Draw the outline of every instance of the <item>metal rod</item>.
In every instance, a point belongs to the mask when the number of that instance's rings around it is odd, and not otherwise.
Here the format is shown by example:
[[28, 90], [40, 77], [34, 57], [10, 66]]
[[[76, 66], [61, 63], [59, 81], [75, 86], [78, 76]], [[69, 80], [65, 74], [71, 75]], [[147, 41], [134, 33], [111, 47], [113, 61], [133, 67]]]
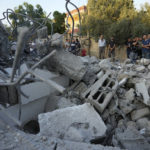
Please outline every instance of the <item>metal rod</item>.
[[55, 82], [51, 80], [47, 80], [38, 75], [32, 71], [30, 71], [30, 73], [42, 81], [50, 85], [51, 86], [52, 86], [61, 93], [64, 93], [65, 89], [65, 88]]

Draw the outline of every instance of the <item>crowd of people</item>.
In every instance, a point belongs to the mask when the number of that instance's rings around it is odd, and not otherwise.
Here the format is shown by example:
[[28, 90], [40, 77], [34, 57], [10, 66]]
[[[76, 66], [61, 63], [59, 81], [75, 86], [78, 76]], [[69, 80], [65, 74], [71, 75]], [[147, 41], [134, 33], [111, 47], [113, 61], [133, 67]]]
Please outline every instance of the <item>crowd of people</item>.
[[[132, 38], [128, 38], [126, 44], [125, 42], [126, 48], [127, 58], [129, 58], [133, 64], [134, 63], [135, 63], [137, 59], [143, 58], [148, 59], [150, 59], [150, 34], [144, 34], [142, 38], [138, 37]], [[98, 42], [99, 52], [99, 57], [100, 59], [104, 59], [105, 55], [106, 41], [103, 36], [104, 35], [101, 35]], [[116, 46], [115, 41], [113, 37], [112, 36], [108, 44], [108, 57], [112, 57], [111, 58], [115, 59], [115, 50]]]
[[70, 52], [74, 54], [75, 55], [79, 55], [81, 47], [81, 45], [78, 39], [74, 40], [76, 39], [72, 39], [72, 41], [71, 43], [69, 39], [66, 39], [65, 45], [65, 49]]

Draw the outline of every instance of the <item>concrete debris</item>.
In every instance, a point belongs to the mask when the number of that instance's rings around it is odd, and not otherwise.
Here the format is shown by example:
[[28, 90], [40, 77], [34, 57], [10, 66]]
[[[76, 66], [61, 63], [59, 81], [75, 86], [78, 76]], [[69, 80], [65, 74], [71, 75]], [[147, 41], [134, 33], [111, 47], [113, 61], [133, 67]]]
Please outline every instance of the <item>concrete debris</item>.
[[131, 113], [131, 116], [132, 120], [137, 120], [143, 117], [150, 115], [150, 111], [149, 108], [145, 108], [137, 110], [136, 110]]
[[[136, 62], [136, 64], [131, 64], [129, 59], [122, 63], [118, 59], [114, 62], [109, 59], [100, 60], [93, 56], [87, 56], [83, 57], [74, 55], [63, 48], [64, 39], [63, 34], [53, 34], [48, 37], [47, 27], [36, 27], [37, 39], [31, 43], [27, 43], [31, 29], [20, 37], [18, 41], [8, 42], [8, 34], [0, 20], [0, 56], [0, 89], [0, 149], [8, 149], [21, 150], [25, 149], [48, 150], [107, 150], [118, 150], [122, 149], [135, 150], [148, 150], [150, 146], [150, 73], [150, 60], [142, 59]], [[19, 126], [20, 131], [15, 127]]]
[[140, 135], [139, 131], [135, 129], [127, 129], [122, 133], [115, 134], [117, 135], [116, 136], [117, 139], [120, 143], [123, 148], [130, 150], [149, 150], [150, 146], [150, 145], [145, 139], [142, 135]]
[[45, 136], [55, 137], [63, 139], [68, 140], [79, 142], [90, 142], [90, 140], [91, 140], [104, 135], [106, 131], [106, 127], [100, 116], [98, 114], [90, 104], [83, 104], [85, 105], [70, 107], [54, 111], [49, 113], [41, 114], [38, 116], [40, 127], [40, 133], [38, 134]]
[[147, 88], [145, 84], [145, 82], [139, 82], [141, 83], [136, 83], [136, 89], [137, 93], [139, 96], [142, 95], [144, 104], [149, 105], [150, 107], [150, 98]]
[[144, 72], [145, 71], [145, 67], [143, 66], [138, 66], [136, 69], [136, 71], [140, 72]]
[[[75, 80], [76, 81], [80, 81], [82, 79], [86, 72], [86, 69], [81, 59], [79, 58], [81, 57], [78, 57], [70, 53], [63, 50], [59, 50], [61, 51], [57, 51], [57, 53], [53, 56], [49, 62], [49, 66], [53, 66], [53, 68], [59, 72], [60, 72], [65, 75], [71, 79]], [[55, 64], [55, 66], [52, 65]]]

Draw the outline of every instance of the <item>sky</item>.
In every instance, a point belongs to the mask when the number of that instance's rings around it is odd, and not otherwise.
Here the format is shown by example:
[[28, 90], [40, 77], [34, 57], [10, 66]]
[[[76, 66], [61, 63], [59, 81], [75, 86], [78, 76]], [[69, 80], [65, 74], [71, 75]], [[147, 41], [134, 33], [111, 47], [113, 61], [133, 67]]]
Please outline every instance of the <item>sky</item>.
[[[66, 0], [1, 0], [0, 5], [0, 18], [4, 18], [3, 17], [2, 13], [8, 8], [15, 9], [13, 8], [19, 5], [24, 3], [22, 2], [27, 2], [35, 6], [36, 4], [40, 4], [45, 12], [47, 13], [45, 14], [49, 14], [49, 12], [54, 12], [56, 10], [62, 12], [66, 12], [65, 5]], [[140, 5], [145, 4], [143, 3], [148, 2], [150, 5], [150, 0], [134, 0], [135, 7], [138, 9], [140, 8]], [[78, 6], [78, 7], [84, 5], [88, 4], [87, 3], [87, 0], [71, 0], [71, 2], [72, 2]], [[74, 8], [70, 7], [71, 10]]]

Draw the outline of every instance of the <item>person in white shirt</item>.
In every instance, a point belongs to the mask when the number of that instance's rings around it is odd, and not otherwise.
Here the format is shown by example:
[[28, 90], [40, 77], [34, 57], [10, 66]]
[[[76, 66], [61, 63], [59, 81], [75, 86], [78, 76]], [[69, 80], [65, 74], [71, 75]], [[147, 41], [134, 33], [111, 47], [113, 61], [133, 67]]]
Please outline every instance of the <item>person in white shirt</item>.
[[106, 41], [103, 36], [104, 35], [101, 35], [98, 42], [99, 52], [99, 57], [100, 59], [104, 59], [105, 55], [105, 53]]

